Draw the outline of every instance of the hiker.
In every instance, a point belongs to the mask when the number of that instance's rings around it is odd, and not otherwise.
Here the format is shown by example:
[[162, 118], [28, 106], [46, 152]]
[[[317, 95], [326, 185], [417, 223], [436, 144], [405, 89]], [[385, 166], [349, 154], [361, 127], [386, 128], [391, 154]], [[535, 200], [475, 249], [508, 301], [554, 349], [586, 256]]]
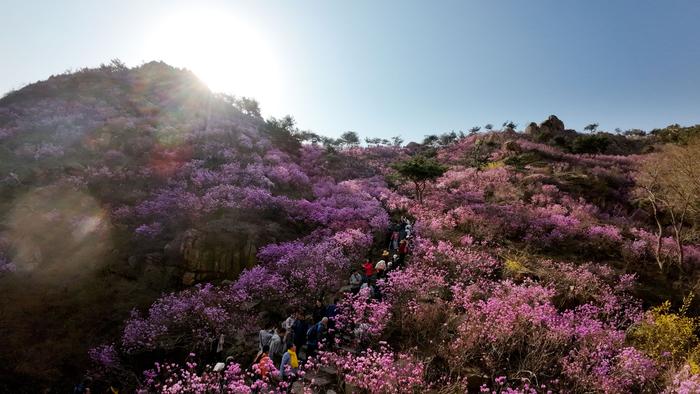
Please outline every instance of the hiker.
[[283, 355], [279, 370], [281, 380], [286, 380], [294, 378], [296, 374], [299, 364], [296, 352], [297, 347], [292, 343], [287, 346], [287, 352]]
[[333, 298], [333, 303], [326, 306], [324, 316], [327, 317], [332, 320], [337, 314], [337, 304], [340, 300], [337, 298]]
[[338, 313], [337, 305], [340, 300], [338, 298], [334, 298], [333, 303], [327, 306], [326, 311], [326, 316], [328, 319], [327, 329], [326, 336], [327, 342], [327, 346], [331, 348], [334, 346], [335, 324], [335, 319]]
[[391, 244], [391, 240], [394, 230], [394, 226], [393, 222], [391, 223], [390, 223], [387, 229], [385, 241], [385, 245], [388, 245], [389, 248]]
[[295, 310], [290, 315], [282, 324], [282, 328], [285, 329], [285, 336], [283, 339], [285, 344], [292, 342], [292, 328], [294, 323], [296, 319], [296, 316], [298, 312]]
[[328, 323], [328, 317], [323, 317], [320, 321], [309, 328], [307, 332], [307, 347], [306, 356], [307, 358], [315, 356], [317, 349], [318, 351], [319, 344], [324, 338], [327, 331]]
[[399, 256], [398, 254], [394, 254], [392, 257], [392, 261], [388, 263], [390, 269], [398, 267], [399, 263]]
[[351, 287], [351, 291], [355, 294], [361, 285], [363, 280], [363, 279], [358, 269], [354, 269], [352, 275], [350, 276], [349, 283]]
[[87, 394], [91, 393], [92, 378], [88, 376], [83, 379], [81, 383], [77, 384], [74, 388], [73, 393], [76, 394]]
[[262, 352], [262, 350], [265, 345], [269, 345], [272, 338], [274, 334], [274, 330], [271, 328], [267, 328], [269, 329], [264, 329], [259, 331], [259, 352]]
[[408, 252], [408, 241], [405, 239], [400, 242], [398, 252], [398, 266], [403, 266], [405, 262], [405, 258]]
[[217, 343], [216, 353], [220, 353], [223, 352], [225, 343], [225, 336], [222, 332], [219, 337]]
[[315, 301], [315, 304], [312, 315], [312, 322], [316, 322], [322, 319], [325, 315], [325, 307], [323, 304], [323, 300], [320, 298]]
[[275, 365], [280, 362], [284, 351], [284, 344], [283, 339], [286, 333], [286, 329], [277, 327], [270, 341], [269, 347], [269, 351], [268, 355], [273, 361]]
[[305, 342], [306, 338], [307, 324], [302, 315], [299, 311], [292, 327], [292, 341], [296, 346], [296, 348], [301, 349]]
[[377, 282], [376, 279], [369, 282], [369, 286], [371, 289], [371, 298], [373, 298], [379, 301], [381, 301], [382, 297], [379, 286], [377, 286]]
[[385, 275], [387, 267], [385, 260], [380, 260], [374, 267], [377, 273], [377, 278], [379, 279], [383, 279]]
[[405, 238], [407, 234], [406, 229], [407, 226], [405, 222], [401, 222], [399, 229], [399, 241]]
[[264, 380], [268, 377], [272, 364], [272, 362], [269, 356], [269, 345], [265, 345], [262, 350], [262, 352], [255, 360], [253, 364], [253, 368], [256, 373]]
[[399, 232], [398, 231], [394, 231], [392, 234], [390, 243], [389, 248], [392, 251], [394, 251], [398, 249], [399, 236]]
[[363, 263], [363, 267], [365, 276], [365, 281], [367, 281], [375, 274], [375, 270], [373, 265], [372, 264], [369, 260], [367, 260]]

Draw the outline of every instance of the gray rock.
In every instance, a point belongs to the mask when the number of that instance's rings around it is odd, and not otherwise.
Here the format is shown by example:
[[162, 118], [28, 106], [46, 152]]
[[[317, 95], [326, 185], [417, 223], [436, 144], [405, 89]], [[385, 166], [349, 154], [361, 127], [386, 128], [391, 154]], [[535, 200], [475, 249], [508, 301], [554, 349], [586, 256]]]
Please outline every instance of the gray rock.
[[539, 127], [535, 122], [531, 122], [525, 129], [525, 133], [528, 134], [535, 134], [539, 132]]
[[563, 122], [558, 117], [554, 115], [550, 115], [547, 120], [541, 123], [539, 127], [544, 130], [545, 129], [552, 133], [561, 133], [565, 131], [565, 127]]

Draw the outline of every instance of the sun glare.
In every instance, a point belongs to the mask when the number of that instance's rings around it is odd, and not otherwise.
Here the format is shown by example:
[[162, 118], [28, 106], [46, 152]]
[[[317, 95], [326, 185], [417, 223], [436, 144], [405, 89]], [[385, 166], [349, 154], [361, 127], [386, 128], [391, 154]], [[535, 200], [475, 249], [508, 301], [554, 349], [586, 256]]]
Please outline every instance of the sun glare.
[[186, 68], [192, 71], [213, 91], [255, 98], [261, 103], [262, 110], [266, 112], [275, 107], [279, 99], [282, 80], [278, 63], [273, 48], [258, 30], [228, 12], [212, 9], [196, 9], [192, 10], [182, 10], [162, 20], [156, 27], [154, 33], [147, 43], [147, 52], [156, 58], [172, 65]]

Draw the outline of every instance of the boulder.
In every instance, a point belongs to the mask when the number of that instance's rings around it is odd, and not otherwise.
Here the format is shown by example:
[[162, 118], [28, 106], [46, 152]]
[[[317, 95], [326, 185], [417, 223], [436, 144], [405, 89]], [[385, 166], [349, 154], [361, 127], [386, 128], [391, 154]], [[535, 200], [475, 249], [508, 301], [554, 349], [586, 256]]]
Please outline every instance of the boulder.
[[541, 123], [539, 127], [542, 131], [547, 131], [553, 134], [562, 133], [566, 130], [564, 124], [556, 115], [550, 115], [547, 120]]
[[535, 122], [531, 122], [525, 129], [525, 133], [530, 135], [535, 134], [539, 132], [539, 127]]

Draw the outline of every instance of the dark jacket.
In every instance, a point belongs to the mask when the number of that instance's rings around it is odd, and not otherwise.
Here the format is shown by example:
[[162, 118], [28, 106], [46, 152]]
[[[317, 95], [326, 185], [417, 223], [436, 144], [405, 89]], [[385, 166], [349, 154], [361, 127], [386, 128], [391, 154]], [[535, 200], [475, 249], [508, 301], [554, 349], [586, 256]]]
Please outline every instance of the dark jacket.
[[292, 327], [293, 338], [293, 342], [299, 347], [306, 342], [306, 333], [308, 326], [306, 322], [302, 320], [297, 319], [294, 323]]

